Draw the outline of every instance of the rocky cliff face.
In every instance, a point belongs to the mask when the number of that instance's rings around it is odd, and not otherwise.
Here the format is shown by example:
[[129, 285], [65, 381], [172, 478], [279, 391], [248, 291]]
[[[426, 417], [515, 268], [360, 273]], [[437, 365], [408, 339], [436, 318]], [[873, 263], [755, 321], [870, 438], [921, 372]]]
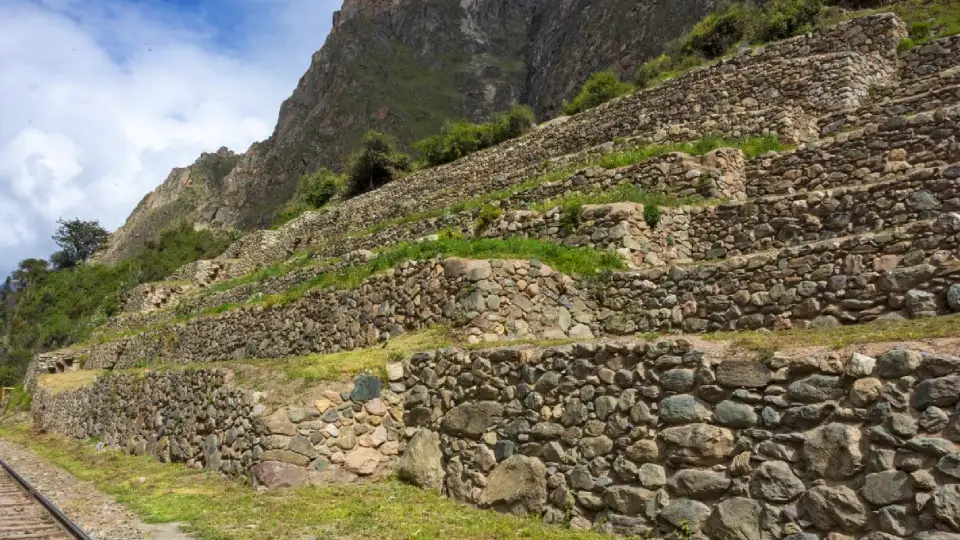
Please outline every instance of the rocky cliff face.
[[591, 73], [610, 68], [620, 73], [623, 79], [629, 79], [640, 64], [662, 52], [665, 45], [680, 36], [708, 13], [715, 3], [711, 0], [553, 0], [542, 2], [532, 24], [527, 57], [527, 76], [522, 101], [532, 106], [540, 119], [554, 117], [560, 114], [562, 101], [573, 97]]
[[275, 210], [290, 197], [300, 176], [319, 167], [339, 168], [367, 130], [375, 129], [396, 135], [403, 145], [437, 132], [446, 118], [466, 118], [479, 122], [519, 101], [532, 105], [541, 119], [554, 116], [563, 100], [570, 97], [592, 72], [613, 67], [626, 75], [697, 21], [712, 6], [712, 0], [642, 0], [465, 0], [455, 1], [396, 0], [345, 0], [341, 10], [335, 13], [333, 29], [290, 97], [282, 103], [276, 128], [270, 138], [254, 145], [243, 155], [229, 158], [237, 165], [198, 194], [181, 186], [185, 169], [176, 169], [162, 186], [147, 197], [115, 235], [104, 260], [119, 260], [142, 240], [164, 228], [173, 216], [186, 218], [201, 226], [222, 226], [246, 229], [262, 227], [269, 223]]
[[145, 196], [130, 215], [124, 225], [112, 235], [109, 249], [99, 257], [111, 263], [129, 254], [133, 249], [184, 220], [194, 223], [198, 227], [206, 227], [217, 221], [223, 192], [224, 180], [232, 171], [242, 156], [222, 147], [215, 153], [204, 153], [190, 166], [173, 169], [165, 181], [157, 188]]

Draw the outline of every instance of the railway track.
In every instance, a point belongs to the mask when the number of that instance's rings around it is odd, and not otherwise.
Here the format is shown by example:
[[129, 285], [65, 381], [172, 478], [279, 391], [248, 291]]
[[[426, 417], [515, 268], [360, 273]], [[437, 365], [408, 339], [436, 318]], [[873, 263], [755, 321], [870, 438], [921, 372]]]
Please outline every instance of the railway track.
[[28, 539], [59, 540], [91, 540], [84, 532], [64, 515], [48, 500], [20, 476], [4, 461], [0, 459], [0, 540]]

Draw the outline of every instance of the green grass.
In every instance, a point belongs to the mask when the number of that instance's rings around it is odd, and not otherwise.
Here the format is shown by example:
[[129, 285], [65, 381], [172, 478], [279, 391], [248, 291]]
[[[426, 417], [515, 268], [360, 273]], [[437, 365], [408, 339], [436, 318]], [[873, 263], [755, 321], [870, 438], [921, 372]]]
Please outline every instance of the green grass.
[[111, 495], [146, 521], [152, 523], [183, 523], [196, 540], [267, 540], [317, 538], [416, 540], [443, 538], [449, 540], [539, 539], [600, 539], [608, 537], [595, 533], [548, 526], [533, 517], [518, 517], [477, 509], [391, 479], [380, 483], [320, 486], [258, 493], [240, 482], [186, 468], [179, 464], [164, 464], [143, 456], [131, 456], [109, 449], [97, 453], [94, 443], [78, 441], [55, 435], [35, 433], [22, 426], [0, 426], [0, 438], [31, 449], [44, 459]]
[[717, 136], [704, 137], [694, 142], [670, 144], [654, 144], [632, 149], [619, 151], [604, 155], [594, 163], [598, 166], [609, 169], [625, 167], [673, 152], [680, 152], [692, 155], [699, 156], [720, 148], [740, 148], [748, 158], [752, 159], [771, 151], [781, 151], [791, 148], [781, 142], [776, 135], [746, 137], [740, 140], [732, 140]]
[[369, 372], [386, 381], [386, 365], [390, 362], [403, 358], [415, 352], [445, 347], [453, 344], [453, 338], [448, 329], [444, 327], [435, 327], [420, 332], [402, 335], [388, 341], [386, 345], [327, 354], [318, 354], [299, 357], [258, 360], [246, 362], [251, 365], [283, 372], [287, 378], [311, 381], [348, 381], [361, 372]]
[[630, 202], [637, 203], [647, 206], [655, 206], [674, 207], [698, 204], [711, 204], [716, 202], [697, 196], [677, 197], [666, 193], [644, 191], [632, 184], [623, 183], [611, 190], [584, 194], [572, 193], [535, 203], [530, 206], [531, 210], [543, 212], [556, 207], [580, 206], [594, 204], [607, 204], [619, 202]]
[[429, 259], [441, 256], [475, 259], [536, 259], [567, 275], [580, 275], [588, 277], [606, 271], [623, 270], [627, 266], [618, 254], [586, 247], [568, 247], [536, 239], [513, 237], [504, 239], [478, 239], [448, 238], [412, 244], [408, 243], [397, 244], [380, 252], [376, 258], [369, 262], [361, 265], [321, 274], [281, 294], [269, 296], [262, 301], [267, 305], [283, 304], [298, 299], [313, 290], [331, 287], [338, 289], [351, 289], [356, 287], [365, 279], [407, 261]]
[[577, 341], [572, 339], [522, 339], [503, 341], [480, 342], [475, 344], [466, 344], [458, 341], [449, 328], [444, 326], [436, 326], [413, 333], [405, 334], [390, 340], [384, 345], [334, 353], [272, 359], [246, 361], [242, 363], [283, 373], [287, 379], [311, 381], [334, 381], [343, 382], [351, 380], [360, 373], [371, 373], [386, 381], [386, 365], [391, 362], [406, 360], [414, 353], [453, 346], [471, 350], [480, 350], [498, 347], [527, 345], [541, 347], [564, 345]]
[[763, 351], [779, 350], [796, 347], [826, 347], [838, 349], [851, 345], [876, 342], [905, 341], [924, 339], [954, 337], [960, 336], [960, 315], [943, 316], [891, 322], [877, 322], [820, 329], [807, 329], [767, 332], [750, 331], [730, 332], [720, 332], [702, 335], [704, 339], [716, 341], [732, 341], [734, 345], [748, 350]]

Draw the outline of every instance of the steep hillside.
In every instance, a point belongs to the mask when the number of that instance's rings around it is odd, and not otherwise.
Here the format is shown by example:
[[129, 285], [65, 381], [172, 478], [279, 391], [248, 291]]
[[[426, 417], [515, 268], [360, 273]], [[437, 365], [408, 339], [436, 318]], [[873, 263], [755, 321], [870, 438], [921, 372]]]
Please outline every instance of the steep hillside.
[[112, 235], [111, 242], [114, 248], [109, 254], [114, 261], [134, 252], [146, 242], [158, 238], [161, 233], [185, 221], [202, 225], [216, 221], [220, 201], [223, 195], [224, 180], [242, 157], [225, 148], [221, 148], [215, 153], [204, 153], [192, 164], [186, 167], [173, 169], [165, 181], [156, 189], [144, 197], [128, 218], [125, 224]]
[[672, 1], [663, 0], [627, 1], [569, 0], [545, 3], [535, 19], [528, 55], [528, 76], [522, 101], [533, 107], [539, 119], [558, 116], [563, 101], [572, 97], [591, 73], [613, 67], [624, 79], [630, 79], [638, 66], [648, 59], [662, 52], [664, 46], [697, 23], [715, 3], [709, 0], [694, 0]]
[[182, 189], [182, 170], [175, 170], [167, 181], [134, 210], [126, 225], [118, 231], [104, 260], [113, 262], [124, 257], [145, 238], [163, 229], [172, 216], [185, 217], [194, 223], [248, 229], [268, 225], [276, 209], [290, 197], [301, 174], [322, 167], [339, 168], [367, 130], [375, 129], [395, 135], [403, 145], [437, 132], [445, 119], [465, 117], [479, 122], [519, 101], [531, 104], [541, 118], [553, 116], [561, 103], [594, 71], [612, 66], [625, 73], [661, 50], [663, 44], [694, 24], [713, 3], [709, 0], [685, 0], [681, 2], [609, 0], [580, 0], [561, 2], [538, 0], [464, 0], [460, 2], [425, 2], [414, 0], [347, 0], [335, 15], [333, 29], [290, 97], [282, 104], [274, 133], [265, 141], [253, 145], [227, 176], [202, 193]]

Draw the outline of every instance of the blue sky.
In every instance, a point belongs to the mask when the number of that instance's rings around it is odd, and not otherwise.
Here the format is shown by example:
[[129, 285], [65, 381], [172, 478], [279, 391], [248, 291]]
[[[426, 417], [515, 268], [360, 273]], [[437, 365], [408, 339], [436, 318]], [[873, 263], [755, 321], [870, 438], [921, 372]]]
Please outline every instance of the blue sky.
[[214, 151], [222, 145], [239, 152], [272, 133], [281, 101], [289, 95], [330, 30], [333, 11], [340, 8], [339, 0], [0, 0], [0, 166], [0, 277], [8, 274], [22, 258], [46, 257], [56, 249], [50, 238], [59, 217], [95, 219], [110, 230], [117, 228], [146, 193], [161, 183], [173, 167], [188, 165], [203, 151]]

